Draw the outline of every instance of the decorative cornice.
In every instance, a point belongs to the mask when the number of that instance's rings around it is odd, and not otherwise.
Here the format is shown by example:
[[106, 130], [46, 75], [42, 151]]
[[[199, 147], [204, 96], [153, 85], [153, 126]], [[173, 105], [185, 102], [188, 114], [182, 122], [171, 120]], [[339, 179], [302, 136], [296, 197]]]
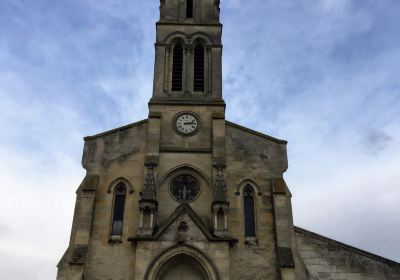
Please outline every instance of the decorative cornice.
[[226, 105], [223, 99], [199, 99], [199, 97], [188, 97], [186, 98], [182, 96], [180, 97], [175, 97], [177, 98], [169, 97], [165, 98], [155, 97], [151, 98], [150, 102], [147, 104], [152, 105], [176, 105], [183, 106], [181, 105], [194, 106], [221, 106], [225, 107]]
[[210, 148], [191, 148], [173, 147], [160, 147], [160, 152], [169, 153], [207, 153], [207, 154], [212, 152], [212, 149]]
[[[220, 23], [191, 23], [185, 22], [185, 25], [190, 26], [210, 26], [221, 27], [224, 26]], [[156, 27], [158, 25], [175, 25], [182, 26], [182, 23], [178, 22], [172, 22], [164, 20], [161, 20], [156, 23]]]

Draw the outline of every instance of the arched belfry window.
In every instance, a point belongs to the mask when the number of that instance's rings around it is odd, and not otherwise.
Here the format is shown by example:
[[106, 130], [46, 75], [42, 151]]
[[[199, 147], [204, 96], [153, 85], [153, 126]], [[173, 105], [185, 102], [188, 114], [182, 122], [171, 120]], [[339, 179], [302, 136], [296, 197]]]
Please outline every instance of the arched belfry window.
[[183, 48], [181, 44], [176, 44], [173, 49], [173, 56], [172, 77], [172, 91], [182, 91], [183, 71]]
[[205, 68], [204, 55], [204, 49], [203, 45], [199, 44], [197, 44], [194, 49], [194, 91], [204, 91], [204, 72]]
[[113, 211], [113, 216], [111, 230], [111, 235], [115, 236], [122, 235], [123, 223], [124, 210], [125, 206], [126, 191], [126, 187], [124, 183], [120, 182], [115, 188], [114, 204]]
[[244, 207], [245, 225], [245, 236], [248, 237], [254, 237], [256, 236], [255, 231], [255, 225], [254, 196], [254, 192], [253, 188], [249, 185], [246, 185], [243, 190]]
[[192, 19], [193, 17], [193, 0], [187, 0], [186, 3], [186, 18], [188, 19]]

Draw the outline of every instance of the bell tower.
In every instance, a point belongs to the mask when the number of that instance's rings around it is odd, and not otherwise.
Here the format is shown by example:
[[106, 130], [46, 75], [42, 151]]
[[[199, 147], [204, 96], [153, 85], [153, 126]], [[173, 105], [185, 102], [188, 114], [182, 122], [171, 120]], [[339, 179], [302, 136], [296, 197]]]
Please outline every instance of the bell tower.
[[[202, 193], [196, 201], [190, 203], [196, 213], [210, 223], [215, 235], [228, 236], [227, 214], [229, 209], [224, 173], [225, 169], [225, 104], [222, 98], [222, 47], [221, 43], [222, 25], [219, 21], [219, 0], [160, 0], [160, 20], [156, 23], [155, 64], [153, 92], [149, 105], [145, 172], [144, 177], [154, 176], [161, 185], [163, 180], [159, 175], [176, 168], [178, 173], [182, 171], [184, 177], [175, 180], [180, 182], [189, 181], [196, 185], [191, 178], [195, 178], [196, 169], [206, 171], [208, 182], [200, 188]], [[180, 193], [180, 187], [176, 188], [175, 201], [171, 201], [171, 192], [165, 192], [169, 187], [158, 187], [147, 184], [143, 190], [143, 194], [148, 193], [149, 187], [155, 196], [151, 211], [147, 211], [148, 201], [142, 196], [141, 205], [146, 205], [141, 213], [142, 221], [138, 235], [151, 235], [155, 226], [165, 220], [179, 205], [187, 203], [193, 198], [193, 189], [188, 190], [183, 186], [185, 193]], [[149, 225], [144, 221], [152, 221]]]
[[160, 0], [160, 19], [156, 25], [157, 30], [154, 80], [152, 103], [167, 102], [169, 103], [174, 100], [208, 103], [218, 103], [223, 104], [222, 97], [221, 65], [222, 47], [221, 42], [222, 26], [219, 20], [219, 0]]

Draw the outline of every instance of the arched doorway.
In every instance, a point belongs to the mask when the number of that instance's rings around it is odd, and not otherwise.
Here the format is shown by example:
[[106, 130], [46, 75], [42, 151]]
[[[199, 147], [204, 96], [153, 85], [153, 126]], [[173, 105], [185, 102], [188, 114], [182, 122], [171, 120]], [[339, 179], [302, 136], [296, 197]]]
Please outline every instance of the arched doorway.
[[182, 279], [189, 280], [220, 280], [219, 274], [213, 262], [203, 253], [195, 247], [188, 245], [178, 245], [170, 248], [161, 253], [158, 257], [157, 256], [148, 268], [146, 273], [144, 279], [149, 280], [178, 280]]
[[209, 280], [207, 273], [199, 262], [193, 258], [187, 255], [182, 254], [172, 258], [165, 263], [160, 269], [157, 274], [155, 280], [186, 280], [188, 279], [193, 280]]

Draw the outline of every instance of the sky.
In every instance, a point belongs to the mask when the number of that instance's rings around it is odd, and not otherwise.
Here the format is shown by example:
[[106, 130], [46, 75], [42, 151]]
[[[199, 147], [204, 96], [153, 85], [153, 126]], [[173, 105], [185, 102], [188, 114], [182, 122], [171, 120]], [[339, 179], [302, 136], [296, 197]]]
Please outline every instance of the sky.
[[[396, 0], [252, 0], [221, 0], [223, 31], [223, 92], [227, 107], [227, 119], [269, 135], [289, 141], [288, 146], [289, 169], [284, 175], [293, 195], [292, 200], [295, 225], [345, 243], [400, 262], [400, 35], [400, 2]], [[0, 199], [0, 279], [55, 279], [57, 263], [67, 247], [71, 226], [76, 190], [85, 174], [80, 162], [83, 148], [83, 137], [147, 118], [147, 104], [152, 92], [155, 32], [159, 2], [155, 0], [1, 0], [0, 5], [0, 159], [0, 182], [2, 193]]]

